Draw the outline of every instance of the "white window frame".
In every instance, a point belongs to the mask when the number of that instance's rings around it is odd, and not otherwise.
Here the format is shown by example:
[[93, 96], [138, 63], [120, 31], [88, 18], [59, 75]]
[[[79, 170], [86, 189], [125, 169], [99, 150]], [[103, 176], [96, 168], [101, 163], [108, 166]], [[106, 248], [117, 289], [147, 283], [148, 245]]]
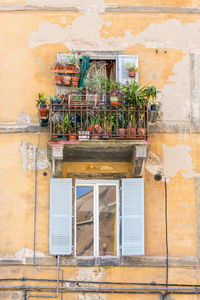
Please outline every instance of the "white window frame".
[[[119, 257], [120, 255], [120, 243], [119, 245], [120, 239], [120, 200], [119, 191], [120, 185], [119, 180], [75, 180], [75, 191], [74, 212], [74, 222], [75, 220], [74, 227], [74, 256], [77, 257], [82, 257], [76, 255], [76, 223], [76, 190], [77, 186], [89, 186], [93, 187], [94, 196], [93, 197], [93, 203], [94, 225], [94, 255], [91, 257], [101, 257], [99, 254], [99, 186], [115, 186], [116, 188], [116, 210], [117, 226], [116, 230], [117, 250], [117, 255], [111, 257]], [[105, 258], [107, 256], [101, 256]]]

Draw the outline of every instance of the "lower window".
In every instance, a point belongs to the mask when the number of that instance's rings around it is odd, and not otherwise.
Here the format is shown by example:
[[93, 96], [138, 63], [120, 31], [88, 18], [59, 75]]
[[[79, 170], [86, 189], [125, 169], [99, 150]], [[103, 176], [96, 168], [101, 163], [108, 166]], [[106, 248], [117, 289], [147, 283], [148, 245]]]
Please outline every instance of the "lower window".
[[75, 238], [74, 236], [75, 244], [75, 256], [119, 256], [119, 181], [84, 181], [78, 180], [76, 182], [75, 205]]

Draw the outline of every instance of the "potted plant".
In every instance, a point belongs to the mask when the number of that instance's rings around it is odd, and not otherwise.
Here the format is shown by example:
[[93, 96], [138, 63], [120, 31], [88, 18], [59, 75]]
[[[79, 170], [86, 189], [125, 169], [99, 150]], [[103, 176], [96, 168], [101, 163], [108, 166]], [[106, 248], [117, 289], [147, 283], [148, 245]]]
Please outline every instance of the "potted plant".
[[137, 137], [140, 139], [145, 139], [146, 137], [146, 128], [144, 128], [144, 119], [140, 119], [139, 122], [139, 124], [137, 130]]
[[156, 103], [157, 91], [155, 87], [156, 86], [151, 86], [147, 88], [147, 93], [150, 100], [149, 118], [149, 122], [154, 123], [156, 120], [158, 116], [159, 107], [159, 103], [157, 101]]
[[48, 116], [48, 107], [47, 109], [48, 101], [46, 97], [45, 99], [44, 93], [38, 93], [38, 99], [36, 101], [36, 108], [37, 106], [39, 110], [39, 114], [41, 118], [47, 118]]
[[127, 136], [125, 136], [129, 139], [133, 139], [136, 138], [136, 125], [135, 118], [134, 114], [131, 114], [130, 117], [130, 119], [128, 123], [128, 128], [126, 130]]
[[136, 76], [136, 72], [138, 72], [138, 67], [137, 69], [135, 65], [131, 65], [129, 62], [127, 65], [128, 67], [129, 77], [135, 77]]
[[139, 83], [134, 80], [130, 80], [132, 81], [127, 81], [126, 83], [122, 85], [122, 89], [124, 96], [124, 98], [123, 99], [125, 104], [135, 107], [137, 109], [141, 109], [148, 104], [149, 101], [151, 97], [150, 91], [149, 93], [148, 89], [148, 84], [142, 87]]
[[60, 105], [63, 101], [63, 96], [60, 96], [55, 94], [54, 96], [49, 96], [50, 103], [52, 104], [52, 110], [55, 111], [59, 109]]
[[80, 71], [79, 62], [82, 56], [80, 53], [75, 53], [77, 52], [73, 51], [65, 55], [67, 59], [67, 63], [65, 65], [66, 71], [69, 73], [79, 73]]
[[119, 106], [120, 102], [121, 99], [122, 101], [123, 96], [121, 84], [118, 82], [116, 82], [109, 80], [107, 82], [107, 94], [109, 95], [110, 105], [113, 106]]
[[95, 72], [93, 73], [88, 73], [84, 81], [84, 85], [87, 92], [87, 93], [91, 94], [96, 95], [96, 99], [98, 99], [102, 97], [102, 95], [106, 93], [106, 73], [101, 70], [95, 70]]

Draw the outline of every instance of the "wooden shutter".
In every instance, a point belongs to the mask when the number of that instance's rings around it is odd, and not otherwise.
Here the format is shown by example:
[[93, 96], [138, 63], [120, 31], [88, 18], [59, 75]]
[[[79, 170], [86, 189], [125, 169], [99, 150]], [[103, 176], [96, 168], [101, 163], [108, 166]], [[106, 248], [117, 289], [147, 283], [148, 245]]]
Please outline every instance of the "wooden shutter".
[[144, 185], [143, 178], [133, 178], [129, 179], [122, 179], [122, 255], [127, 256], [140, 255], [144, 255]]
[[71, 254], [72, 250], [72, 179], [51, 178], [50, 181], [50, 221], [49, 244], [49, 251], [50, 255], [67, 255]]
[[126, 81], [130, 81], [134, 79], [137, 83], [138, 81], [138, 72], [136, 72], [136, 77], [134, 78], [129, 77], [128, 66], [127, 67], [128, 62], [130, 65], [135, 65], [136, 68], [138, 68], [138, 56], [136, 55], [120, 55], [117, 57], [116, 66], [116, 77], [117, 81], [121, 82], [122, 83], [126, 83]]

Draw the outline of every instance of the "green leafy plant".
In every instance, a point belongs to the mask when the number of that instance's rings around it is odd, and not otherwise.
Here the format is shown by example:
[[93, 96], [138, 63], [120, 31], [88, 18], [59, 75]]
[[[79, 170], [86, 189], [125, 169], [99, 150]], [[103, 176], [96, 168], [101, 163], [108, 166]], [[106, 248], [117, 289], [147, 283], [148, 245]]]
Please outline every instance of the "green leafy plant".
[[138, 67], [137, 69], [135, 65], [131, 65], [130, 63], [127, 63], [127, 66], [130, 71], [134, 71], [137, 72], [139, 71]]
[[153, 89], [156, 87], [151, 86], [151, 89], [147, 89], [149, 88], [148, 84], [142, 87], [139, 83], [134, 80], [130, 80], [132, 81], [127, 81], [123, 86], [124, 100], [125, 100], [127, 104], [135, 106], [135, 107], [140, 109], [145, 105], [147, 105], [152, 98], [152, 95], [154, 98], [156, 89]]
[[49, 101], [52, 103], [59, 103], [63, 101], [63, 97], [62, 99], [61, 96], [55, 94], [54, 96], [49, 95]]
[[106, 89], [106, 77], [105, 72], [97, 70], [92, 74], [88, 73], [84, 81], [84, 84], [87, 91], [92, 94], [96, 94], [101, 95]]
[[43, 105], [48, 105], [48, 101], [46, 97], [45, 99], [44, 93], [38, 93], [38, 99], [36, 101], [36, 106], [37, 108], [40, 104]]
[[79, 62], [82, 56], [80, 53], [76, 53], [76, 52], [72, 50], [72, 52], [70, 52], [67, 54], [64, 55], [67, 57], [68, 62], [70, 65], [74, 65], [78, 67], [79, 69]]

